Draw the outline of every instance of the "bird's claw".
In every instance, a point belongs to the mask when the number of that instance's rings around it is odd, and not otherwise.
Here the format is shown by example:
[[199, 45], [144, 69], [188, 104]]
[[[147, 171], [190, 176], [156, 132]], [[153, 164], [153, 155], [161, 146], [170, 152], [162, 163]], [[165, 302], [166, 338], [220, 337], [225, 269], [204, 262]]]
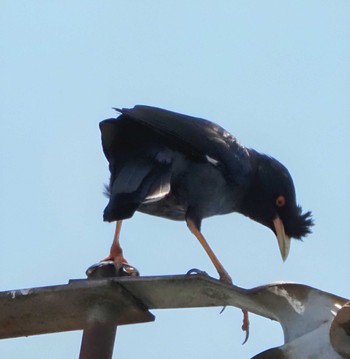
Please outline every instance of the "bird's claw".
[[126, 262], [114, 262], [114, 265], [116, 269], [120, 276], [140, 276], [140, 272], [133, 266]]
[[242, 344], [243, 345], [248, 341], [249, 337], [249, 322], [248, 311], [243, 309], [242, 311], [243, 313], [243, 319], [242, 330], [245, 331], [246, 336]]
[[89, 278], [95, 278], [93, 279], [102, 278], [114, 277], [127, 276], [139, 276], [140, 274], [136, 268], [129, 264], [125, 262], [115, 262], [111, 260], [104, 260], [100, 262], [91, 266], [87, 269], [86, 274]]
[[200, 270], [196, 268], [193, 268], [189, 270], [186, 274], [186, 276], [193, 275], [193, 274], [200, 275], [209, 276], [207, 272]]

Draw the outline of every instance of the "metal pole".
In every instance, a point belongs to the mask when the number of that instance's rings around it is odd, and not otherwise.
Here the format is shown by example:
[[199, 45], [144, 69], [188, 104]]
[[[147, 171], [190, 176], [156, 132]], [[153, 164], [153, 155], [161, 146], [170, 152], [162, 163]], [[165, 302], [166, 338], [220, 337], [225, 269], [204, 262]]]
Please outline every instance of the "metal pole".
[[[102, 303], [92, 309], [87, 320], [87, 325], [83, 332], [79, 359], [112, 359], [115, 340], [117, 330], [117, 326], [109, 320], [111, 311], [110, 308], [110, 304], [106, 303]], [[113, 262], [107, 262], [103, 263], [99, 263], [89, 268], [86, 273], [89, 280], [107, 278], [129, 275], [123, 269], [117, 270], [115, 267]]]
[[84, 330], [82, 339], [81, 348], [79, 359], [112, 359], [113, 351], [117, 328], [115, 325], [109, 325], [105, 323], [92, 322], [89, 327]]

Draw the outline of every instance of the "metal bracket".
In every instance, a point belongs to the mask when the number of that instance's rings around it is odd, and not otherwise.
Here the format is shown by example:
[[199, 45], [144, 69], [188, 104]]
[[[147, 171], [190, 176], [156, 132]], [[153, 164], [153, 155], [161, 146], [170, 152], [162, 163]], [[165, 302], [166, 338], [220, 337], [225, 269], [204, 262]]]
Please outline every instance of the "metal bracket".
[[0, 293], [0, 338], [9, 338], [55, 332], [86, 329], [93, 319], [114, 326], [154, 321], [154, 317], [147, 309], [195, 308], [193, 307], [234, 306], [279, 322], [283, 328], [285, 344], [280, 347], [268, 350], [254, 357], [254, 359], [272, 358], [274, 354], [279, 358], [306, 358], [333, 359], [350, 356], [350, 305], [346, 304], [349, 300], [302, 284], [286, 283], [271, 284], [247, 290], [236, 286], [226, 284], [201, 273], [186, 275], [139, 277], [117, 277], [105, 279], [73, 280], [66, 285], [8, 291]]

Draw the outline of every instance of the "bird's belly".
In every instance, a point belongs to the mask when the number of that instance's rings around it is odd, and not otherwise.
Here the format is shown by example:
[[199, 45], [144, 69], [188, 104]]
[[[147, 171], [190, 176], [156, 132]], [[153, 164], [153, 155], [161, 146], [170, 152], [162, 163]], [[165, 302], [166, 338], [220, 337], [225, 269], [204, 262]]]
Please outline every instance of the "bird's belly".
[[177, 221], [185, 220], [186, 210], [187, 212], [187, 207], [179, 202], [173, 195], [170, 194], [161, 200], [154, 202], [143, 204], [138, 208], [138, 211], [148, 214], [173, 220], [179, 220]]
[[217, 215], [226, 214], [235, 211], [236, 207], [236, 201], [240, 196], [239, 189], [229, 185], [220, 171], [208, 164], [203, 164], [191, 163], [188, 170], [180, 174], [171, 184], [171, 188], [170, 193], [160, 200], [149, 203], [143, 203], [137, 210], [141, 212], [174, 220], [185, 220], [189, 208], [197, 214], [198, 218], [205, 218]]

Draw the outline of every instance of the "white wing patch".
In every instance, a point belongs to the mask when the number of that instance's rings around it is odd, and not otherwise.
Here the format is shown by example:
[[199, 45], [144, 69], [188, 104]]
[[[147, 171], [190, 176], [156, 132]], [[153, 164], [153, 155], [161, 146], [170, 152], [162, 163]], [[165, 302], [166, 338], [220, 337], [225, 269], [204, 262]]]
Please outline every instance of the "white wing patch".
[[208, 162], [215, 166], [217, 166], [219, 162], [220, 161], [218, 161], [211, 157], [207, 155], [205, 155], [206, 158]]
[[171, 176], [170, 171], [165, 174], [159, 177], [159, 178], [152, 186], [149, 193], [143, 202], [144, 204], [158, 201], [165, 197], [170, 191], [170, 178]]

